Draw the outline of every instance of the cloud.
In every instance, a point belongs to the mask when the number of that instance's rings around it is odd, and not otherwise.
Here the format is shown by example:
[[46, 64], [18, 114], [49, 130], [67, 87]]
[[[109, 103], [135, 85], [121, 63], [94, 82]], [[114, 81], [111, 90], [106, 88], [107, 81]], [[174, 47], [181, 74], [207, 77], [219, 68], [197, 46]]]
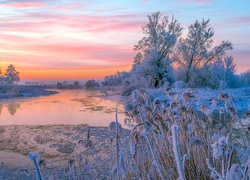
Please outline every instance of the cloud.
[[190, 3], [203, 4], [208, 4], [212, 3], [212, 0], [177, 0], [185, 3]]
[[20, 64], [17, 62], [25, 62], [32, 66], [36, 66], [57, 67], [66, 67], [89, 66], [102, 66], [115, 65], [126, 65], [131, 64], [132, 58], [132, 48], [128, 47], [120, 47], [104, 44], [94, 44], [90, 45], [84, 44], [58, 44], [33, 44], [29, 46], [25, 46], [25, 45], [14, 48], [13, 45], [10, 49], [6, 48], [2, 48], [0, 52], [0, 59], [7, 59], [13, 63], [14, 62]]
[[98, 32], [117, 31], [121, 30], [122, 31], [136, 31], [134, 30], [140, 31], [142, 26], [145, 22], [146, 17], [143, 20], [141, 15], [131, 14], [132, 15], [105, 16], [101, 16], [79, 15], [75, 15], [69, 16], [65, 15], [37, 13], [25, 13], [27, 14], [11, 17], [4, 19], [0, 22], [0, 30], [12, 31], [10, 30], [17, 31], [41, 31], [41, 29], [49, 29], [54, 26], [62, 26], [67, 27], [81, 31]]
[[[133, 44], [140, 38], [135, 38], [136, 32], [141, 32], [141, 26], [145, 23], [146, 17], [142, 14], [122, 14], [114, 15], [106, 14], [102, 15], [90, 14], [86, 12], [76, 13], [75, 8], [84, 8], [84, 5], [72, 4], [70, 12], [65, 13], [61, 13], [68, 6], [65, 4], [60, 4], [60, 6], [53, 6], [53, 10], [47, 11], [29, 11], [24, 10], [17, 14], [12, 14], [4, 18], [0, 22], [0, 43], [1, 47], [0, 54], [0, 59], [5, 61], [5, 63], [13, 63], [21, 70], [22, 78], [29, 79], [33, 76], [40, 79], [45, 79], [46, 70], [54, 70], [61, 75], [57, 76], [55, 72], [53, 77], [63, 78], [68, 69], [71, 73], [69, 78], [74, 78], [82, 71], [87, 71], [78, 78], [87, 76], [100, 77], [113, 73], [117, 70], [129, 70], [133, 60]], [[37, 74], [35, 71], [40, 69], [43, 73]], [[28, 1], [21, 1], [24, 3], [28, 3]], [[21, 6], [25, 7], [25, 4], [22, 4]], [[7, 2], [10, 4], [15, 2]], [[39, 1], [45, 3], [45, 1]]]
[[0, 5], [2, 6], [14, 8], [40, 8], [45, 6], [46, 4], [45, 2], [41, 1], [34, 1], [22, 0], [20, 1], [5, 1]]
[[228, 18], [223, 21], [227, 24], [242, 25], [250, 25], [250, 16], [237, 16], [229, 18]]

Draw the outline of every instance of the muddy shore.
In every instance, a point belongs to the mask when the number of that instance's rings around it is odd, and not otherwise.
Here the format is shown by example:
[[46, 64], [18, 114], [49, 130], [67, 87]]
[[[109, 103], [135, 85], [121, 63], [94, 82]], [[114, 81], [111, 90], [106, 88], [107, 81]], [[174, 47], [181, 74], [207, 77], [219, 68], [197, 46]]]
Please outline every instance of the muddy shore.
[[[86, 125], [47, 125], [45, 126], [0, 126], [0, 163], [2, 163], [9, 168], [17, 168], [23, 166], [32, 167], [32, 163], [26, 155], [30, 152], [38, 152], [41, 156], [41, 158], [57, 166], [63, 167], [67, 165], [68, 161], [71, 159], [77, 158], [78, 155], [86, 150], [86, 143], [88, 142], [87, 135], [89, 130], [90, 139], [98, 152], [104, 156], [111, 156], [111, 139], [115, 137], [113, 132], [112, 132], [106, 127], [90, 127]], [[124, 129], [123, 132], [125, 138], [129, 136], [129, 131]]]

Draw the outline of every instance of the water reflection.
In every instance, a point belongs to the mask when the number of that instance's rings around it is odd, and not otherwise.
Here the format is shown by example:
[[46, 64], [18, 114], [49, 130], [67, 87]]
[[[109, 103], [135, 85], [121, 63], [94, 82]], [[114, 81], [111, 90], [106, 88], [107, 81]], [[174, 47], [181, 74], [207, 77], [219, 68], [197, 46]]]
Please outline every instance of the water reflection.
[[20, 107], [20, 104], [9, 104], [8, 106], [8, 110], [9, 112], [12, 116], [16, 113], [17, 109], [21, 108]]
[[0, 114], [1, 116], [3, 106], [4, 105], [0, 104]]
[[90, 92], [82, 90], [60, 90], [58, 94], [53, 95], [49, 96], [43, 96], [32, 98], [20, 98], [8, 100], [1, 100], [0, 107], [0, 125], [50, 125], [63, 124], [68, 125], [83, 124], [87, 124], [91, 126], [107, 126], [109, 122], [115, 120], [115, 112], [117, 107], [119, 116], [119, 122], [124, 126], [123, 101], [117, 96], [113, 96], [103, 97], [102, 93], [96, 92]]
[[0, 105], [0, 116], [2, 113], [4, 108], [6, 108], [9, 114], [13, 116], [14, 115], [16, 114], [17, 110], [21, 107], [20, 104], [16, 103], [12, 103], [8, 104], [5, 105], [1, 104]]

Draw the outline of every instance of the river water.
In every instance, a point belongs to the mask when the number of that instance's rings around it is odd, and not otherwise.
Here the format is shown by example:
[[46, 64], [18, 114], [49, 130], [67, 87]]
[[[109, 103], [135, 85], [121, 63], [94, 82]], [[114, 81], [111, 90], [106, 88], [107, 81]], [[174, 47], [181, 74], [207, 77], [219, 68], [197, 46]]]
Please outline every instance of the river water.
[[124, 126], [123, 101], [119, 96], [105, 96], [100, 92], [95, 91], [75, 90], [55, 90], [60, 93], [48, 96], [42, 96], [30, 98], [19, 98], [3, 100], [0, 100], [0, 126], [3, 125], [69, 125], [86, 124], [90, 126], [108, 126], [109, 122], [115, 120], [115, 112], [117, 106], [118, 112], [118, 118], [120, 123]]

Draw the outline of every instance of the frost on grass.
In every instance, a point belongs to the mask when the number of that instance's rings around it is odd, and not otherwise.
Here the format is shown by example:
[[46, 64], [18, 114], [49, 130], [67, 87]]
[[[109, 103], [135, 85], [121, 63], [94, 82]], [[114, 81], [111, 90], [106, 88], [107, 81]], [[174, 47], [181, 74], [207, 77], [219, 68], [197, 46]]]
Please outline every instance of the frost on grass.
[[38, 153], [30, 152], [28, 155], [28, 156], [32, 162], [35, 168], [36, 176], [36, 180], [43, 180], [43, 178], [39, 165], [39, 163], [38, 163], [40, 159], [40, 155]]
[[199, 93], [191, 89], [183, 90], [176, 90], [172, 88], [167, 89], [156, 93], [152, 90], [138, 90], [133, 92], [132, 99], [126, 106], [126, 117], [135, 124], [131, 131], [131, 139], [130, 150], [133, 155], [133, 162], [135, 167], [134, 176], [144, 179], [149, 179], [155, 177], [162, 179], [198, 179], [202, 178], [209, 179], [230, 179], [233, 177], [240, 179], [249, 178], [249, 148], [250, 144], [249, 139], [249, 131], [244, 128], [244, 124], [235, 129], [235, 124], [241, 122], [239, 115], [230, 96], [225, 93], [221, 93], [209, 103], [202, 104], [202, 100], [199, 104], [195, 103], [200, 99]]

